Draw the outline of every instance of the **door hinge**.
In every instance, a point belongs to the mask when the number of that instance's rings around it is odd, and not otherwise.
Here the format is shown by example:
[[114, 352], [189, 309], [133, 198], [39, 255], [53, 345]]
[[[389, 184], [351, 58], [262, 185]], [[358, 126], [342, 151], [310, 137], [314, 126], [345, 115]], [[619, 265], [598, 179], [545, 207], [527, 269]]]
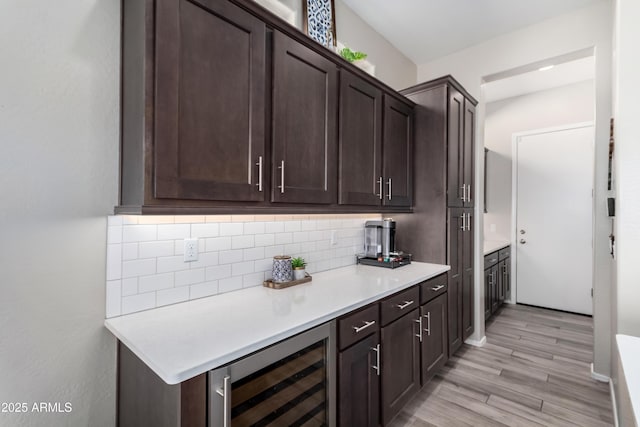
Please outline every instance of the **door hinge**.
[[593, 299], [594, 293], [593, 288], [591, 288], [591, 296]]

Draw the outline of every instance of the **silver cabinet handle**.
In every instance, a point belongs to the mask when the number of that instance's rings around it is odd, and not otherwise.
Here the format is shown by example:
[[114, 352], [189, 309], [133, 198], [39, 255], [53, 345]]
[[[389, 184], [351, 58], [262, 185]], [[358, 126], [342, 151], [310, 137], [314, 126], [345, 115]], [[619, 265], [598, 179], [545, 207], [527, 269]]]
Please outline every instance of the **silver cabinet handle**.
[[377, 322], [373, 321], [369, 321], [371, 322], [364, 321], [365, 325], [360, 327], [352, 326], [353, 330], [354, 328], [355, 333], [358, 333], [375, 324]]
[[373, 365], [372, 367], [376, 372], [377, 376], [380, 376], [380, 344], [377, 344], [376, 347], [372, 347], [371, 350], [374, 350], [372, 351], [376, 352], [376, 365]]
[[392, 180], [393, 179], [389, 178], [387, 183], [388, 187], [388, 199], [391, 200], [392, 198]]
[[413, 321], [419, 324], [419, 333], [414, 335], [417, 337], [418, 337], [420, 342], [424, 341], [423, 340], [422, 329], [422, 317], [420, 317], [417, 319]]
[[427, 320], [427, 328], [423, 330], [426, 332], [427, 332], [427, 336], [429, 336], [431, 335], [430, 328], [431, 330], [430, 319], [430, 312], [427, 312], [427, 314], [423, 315]]
[[377, 195], [381, 201], [383, 198], [383, 178], [381, 175], [378, 180], [377, 183], [379, 187], [379, 192]]
[[224, 401], [223, 406], [223, 427], [231, 427], [231, 379], [229, 375], [226, 375], [223, 379], [223, 388], [215, 390], [219, 395], [223, 397]]
[[461, 187], [463, 193], [461, 198], [462, 202], [467, 202], [466, 195], [466, 186], [464, 183]]
[[464, 231], [465, 231], [466, 227], [466, 215], [464, 212], [462, 215], [462, 223], [461, 230]]
[[402, 304], [397, 304], [396, 307], [402, 310], [414, 303], [414, 301], [412, 300], [410, 301], [404, 301], [404, 303]]
[[496, 261], [499, 259], [495, 258], [492, 258], [491, 260], [490, 258], [490, 263], [498, 262]]
[[472, 217], [472, 215], [470, 214], [468, 214], [466, 223], [467, 227], [466, 229], [467, 231], [471, 231]]
[[259, 156], [258, 162], [256, 164], [258, 167], [258, 183], [256, 184], [258, 188], [258, 191], [261, 192], [263, 191], [263, 157]]
[[285, 161], [283, 160], [282, 159], [281, 164], [278, 168], [281, 170], [281, 185], [277, 187], [280, 188], [280, 192], [283, 193], [285, 192]]
[[471, 202], [471, 185], [467, 185], [467, 187], [466, 200], [464, 201], [468, 202]]
[[436, 292], [444, 288], [446, 286], [444, 285], [437, 285], [439, 286], [432, 287], [431, 290], [432, 291]]

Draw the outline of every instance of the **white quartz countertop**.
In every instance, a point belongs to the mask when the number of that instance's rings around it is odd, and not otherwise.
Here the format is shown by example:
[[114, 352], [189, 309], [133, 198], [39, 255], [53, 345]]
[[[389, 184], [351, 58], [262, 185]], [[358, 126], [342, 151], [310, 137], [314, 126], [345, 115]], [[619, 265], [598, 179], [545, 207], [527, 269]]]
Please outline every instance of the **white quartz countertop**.
[[636, 420], [640, 420], [640, 358], [637, 356], [640, 355], [640, 337], [617, 334], [616, 338], [620, 360], [621, 360], [622, 369], [632, 407], [633, 413]]
[[270, 289], [260, 286], [105, 320], [105, 325], [111, 332], [168, 384], [176, 384], [223, 365], [389, 295], [449, 270], [450, 266], [415, 262], [409, 265], [394, 269], [360, 265], [351, 266], [314, 274], [313, 282], [279, 290]]
[[505, 241], [500, 240], [492, 241], [485, 240], [484, 243], [484, 255], [487, 255], [491, 253], [504, 248], [508, 246], [510, 246], [511, 242], [504, 240]]

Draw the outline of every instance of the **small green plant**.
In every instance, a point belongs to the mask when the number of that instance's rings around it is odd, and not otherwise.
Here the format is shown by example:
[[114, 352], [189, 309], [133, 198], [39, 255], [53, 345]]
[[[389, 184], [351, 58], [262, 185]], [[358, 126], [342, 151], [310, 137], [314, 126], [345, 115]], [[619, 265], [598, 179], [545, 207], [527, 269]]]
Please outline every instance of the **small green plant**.
[[291, 260], [292, 267], [295, 268], [304, 268], [306, 264], [306, 263], [304, 259], [300, 257], [296, 257]]
[[357, 51], [355, 52], [348, 48], [349, 47], [344, 47], [344, 48], [340, 50], [340, 55], [345, 59], [350, 62], [353, 62], [359, 60], [365, 59], [368, 55], [365, 53]]

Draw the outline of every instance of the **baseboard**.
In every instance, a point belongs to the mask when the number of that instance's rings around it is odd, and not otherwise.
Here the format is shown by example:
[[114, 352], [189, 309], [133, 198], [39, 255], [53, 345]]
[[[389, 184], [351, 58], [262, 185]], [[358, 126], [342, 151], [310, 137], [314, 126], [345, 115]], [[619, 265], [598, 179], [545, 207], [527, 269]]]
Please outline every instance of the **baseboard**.
[[477, 347], [483, 347], [486, 343], [486, 336], [483, 336], [481, 340], [475, 340], [470, 338], [465, 341], [465, 345], [466, 344]]
[[591, 372], [591, 377], [596, 380], [602, 382], [609, 383], [610, 381], [610, 377], [606, 376], [607, 375], [600, 374], [594, 371], [594, 366], [592, 362], [590, 366]]
[[615, 392], [615, 388], [613, 384], [613, 382], [610, 378], [609, 384], [610, 388], [610, 392], [612, 404], [612, 410], [614, 422], [614, 427], [619, 427], [619, 422], [617, 408], [617, 402]]

